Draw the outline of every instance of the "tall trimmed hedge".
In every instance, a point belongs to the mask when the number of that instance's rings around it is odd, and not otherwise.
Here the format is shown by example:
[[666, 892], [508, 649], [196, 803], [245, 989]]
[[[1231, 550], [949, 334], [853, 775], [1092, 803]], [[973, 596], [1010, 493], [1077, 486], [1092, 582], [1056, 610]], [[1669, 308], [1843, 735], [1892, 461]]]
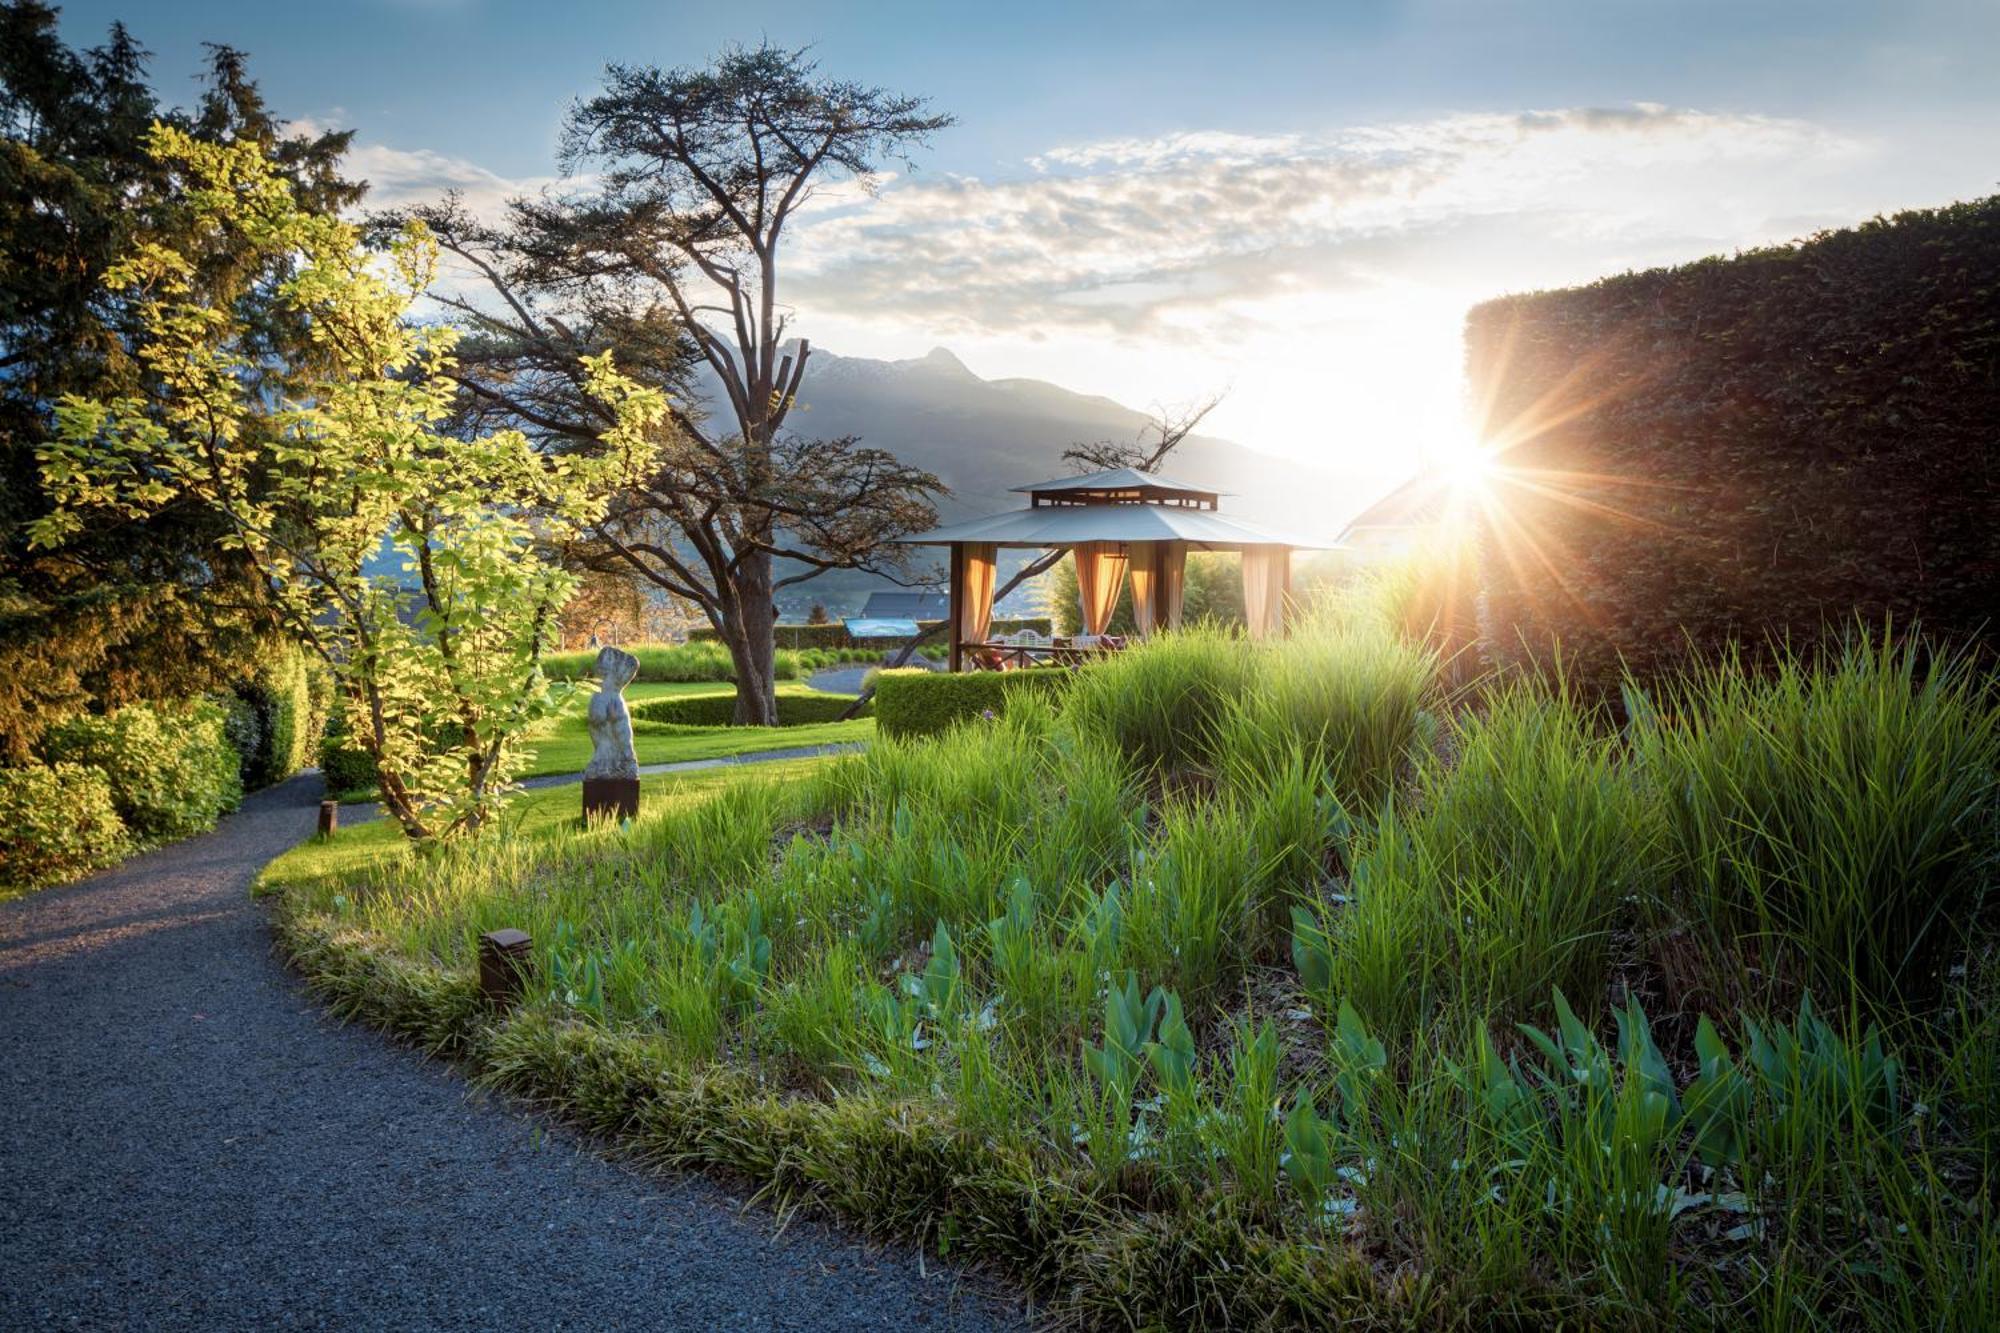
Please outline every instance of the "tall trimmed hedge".
[[939, 734], [958, 723], [989, 711], [997, 715], [1004, 712], [1008, 697], [1021, 689], [1056, 695], [1067, 688], [1075, 674], [1067, 668], [1047, 667], [1004, 672], [939, 673], [916, 669], [885, 670], [876, 677], [873, 703], [881, 734], [901, 738]]
[[1814, 642], [1826, 627], [1891, 616], [1945, 637], [1988, 636], [2000, 596], [2000, 205], [2000, 198], [1906, 213], [1791, 245], [1605, 280], [1586, 287], [1505, 298], [1474, 308], [1468, 319], [1468, 367], [1475, 399], [1492, 403], [1487, 429], [1498, 439], [1519, 438], [1505, 456], [1508, 472], [1492, 484], [1499, 502], [1482, 533], [1483, 649], [1499, 665], [1560, 658], [1573, 681], [1609, 687], [1624, 662], [1643, 677], [1723, 640]]

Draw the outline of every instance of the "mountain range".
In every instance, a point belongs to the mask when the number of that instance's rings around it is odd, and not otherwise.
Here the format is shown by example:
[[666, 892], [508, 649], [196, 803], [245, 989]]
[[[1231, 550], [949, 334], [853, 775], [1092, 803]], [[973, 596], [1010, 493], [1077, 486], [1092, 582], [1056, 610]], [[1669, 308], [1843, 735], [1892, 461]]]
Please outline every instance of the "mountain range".
[[[1009, 489], [1075, 471], [1061, 456], [1065, 446], [1102, 441], [1136, 442], [1148, 433], [1149, 417], [1114, 401], [1029, 378], [982, 379], [945, 347], [918, 358], [887, 361], [814, 352], [787, 428], [808, 436], [854, 435], [942, 478], [953, 493], [938, 506], [944, 522], [1018, 506], [1023, 501]], [[1174, 478], [1224, 492], [1223, 510], [1304, 535], [1333, 536], [1347, 517], [1375, 498], [1359, 481], [1198, 433], [1182, 443], [1160, 470]]]
[[[942, 523], [1019, 507], [1025, 500], [1010, 489], [1075, 471], [1061, 456], [1065, 446], [1102, 441], [1137, 442], [1148, 434], [1148, 416], [1111, 400], [1028, 378], [982, 379], [941, 346], [923, 357], [897, 360], [845, 357], [814, 350], [788, 428], [802, 435], [832, 438], [852, 434], [940, 477], [952, 492], [937, 504]], [[1281, 530], [1330, 539], [1348, 519], [1376, 497], [1380, 480], [1327, 471], [1198, 433], [1187, 438], [1160, 469], [1170, 477], [1223, 492], [1222, 509]], [[837, 613], [852, 610], [871, 588], [891, 586], [875, 576], [837, 571], [801, 585], [787, 616], [818, 600]]]

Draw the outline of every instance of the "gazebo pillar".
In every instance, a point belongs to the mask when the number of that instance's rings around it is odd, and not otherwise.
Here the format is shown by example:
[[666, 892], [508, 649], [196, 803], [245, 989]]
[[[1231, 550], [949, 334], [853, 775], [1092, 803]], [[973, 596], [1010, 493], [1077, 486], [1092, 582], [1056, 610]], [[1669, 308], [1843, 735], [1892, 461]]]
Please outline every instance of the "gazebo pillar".
[[948, 669], [952, 674], [962, 671], [963, 649], [962, 635], [965, 573], [964, 547], [962, 542], [951, 542], [949, 546], [949, 595], [948, 599], [949, 635]]

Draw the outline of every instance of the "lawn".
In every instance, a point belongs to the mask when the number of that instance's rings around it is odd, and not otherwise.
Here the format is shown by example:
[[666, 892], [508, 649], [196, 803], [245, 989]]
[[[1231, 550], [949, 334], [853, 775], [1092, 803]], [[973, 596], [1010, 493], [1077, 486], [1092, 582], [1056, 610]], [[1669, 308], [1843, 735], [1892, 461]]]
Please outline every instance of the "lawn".
[[[717, 1168], [756, 1182], [781, 1209], [803, 1204], [1009, 1272], [1041, 1293], [1050, 1318], [1100, 1326], [1867, 1326], [1978, 1328], [2000, 1307], [2000, 1080], [1991, 916], [1980, 909], [1998, 851], [2000, 725], [1989, 683], [1962, 662], [1871, 642], [1757, 678], [1724, 667], [1624, 697], [1625, 720], [1529, 677], [1447, 693], [1434, 658], [1396, 635], [1381, 608], [1351, 597], [1267, 648], [1197, 629], [1084, 669], [1056, 701], [1019, 693], [1001, 718], [820, 762], [678, 778], [631, 826], [578, 830], [571, 791], [529, 796], [514, 834], [413, 857], [385, 829], [298, 850], [268, 870], [285, 947], [338, 1009], [465, 1061], [472, 1074], [655, 1162]], [[534, 937], [535, 974], [526, 1003], [502, 1019], [479, 1008], [472, 976], [477, 935], [506, 925]]]
[[[842, 722], [814, 723], [778, 728], [678, 726], [640, 721], [634, 725], [634, 748], [641, 766], [712, 758], [762, 751], [871, 740], [876, 729], [872, 717]], [[584, 717], [593, 689], [584, 685], [576, 690], [561, 718], [549, 724], [532, 743], [533, 757], [523, 777], [581, 772], [593, 752]], [[734, 694], [732, 682], [710, 683], [634, 683], [624, 691], [629, 706], [659, 698]], [[802, 683], [784, 682], [777, 686], [779, 695], [819, 695]]]
[[[334, 884], [355, 876], [375, 876], [406, 873], [412, 848], [393, 819], [378, 818], [344, 825], [330, 838], [310, 838], [268, 864], [259, 878], [259, 892], [275, 884], [299, 887]], [[826, 759], [804, 758], [772, 761], [749, 768], [734, 767], [646, 776], [641, 781], [642, 820], [704, 801], [733, 784], [747, 779], [762, 782], [794, 781], [811, 774]], [[509, 803], [503, 822], [506, 837], [532, 844], [570, 832], [580, 832], [578, 787], [567, 785], [526, 792]]]

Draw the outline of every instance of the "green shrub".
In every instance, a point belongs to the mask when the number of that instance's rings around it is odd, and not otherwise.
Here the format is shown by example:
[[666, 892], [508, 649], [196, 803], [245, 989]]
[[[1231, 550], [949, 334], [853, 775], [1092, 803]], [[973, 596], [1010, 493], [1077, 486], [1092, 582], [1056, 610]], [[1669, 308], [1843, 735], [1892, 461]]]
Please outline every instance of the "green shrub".
[[113, 802], [109, 778], [99, 769], [74, 763], [59, 763], [0, 770], [0, 890], [17, 891], [72, 879], [116, 863], [128, 848], [128, 834]]
[[1649, 682], [1694, 649], [1710, 654], [1732, 640], [1808, 647], [1857, 613], [1876, 623], [1886, 614], [1951, 639], [1993, 637], [2000, 582], [1992, 535], [2000, 529], [2000, 489], [1992, 481], [1994, 423], [2000, 416], [2000, 322], [1992, 317], [2000, 280], [2000, 195], [1820, 234], [1803, 243], [1606, 279], [1586, 287], [1503, 298], [1475, 308], [1467, 318], [1468, 373], [1492, 438], [1513, 444], [1504, 461], [1521, 479], [1495, 478], [1485, 506], [1483, 649], [1496, 662], [1548, 661], [1559, 649], [1568, 674], [1613, 698], [1627, 672]]
[[218, 693], [209, 697], [223, 713], [225, 738], [238, 758], [239, 781], [247, 791], [254, 787], [253, 776], [265, 761], [267, 753], [266, 718], [254, 702], [240, 693]]
[[373, 788], [379, 780], [373, 758], [354, 741], [343, 720], [336, 715], [326, 727], [319, 749], [319, 765], [322, 775], [324, 790], [329, 794], [361, 791]]
[[1163, 635], [1096, 660], [1081, 671], [1064, 709], [1077, 728], [1103, 736], [1141, 767], [1171, 773], [1209, 766], [1215, 756], [1219, 728], [1230, 709], [1253, 688], [1258, 669], [1257, 648], [1214, 626], [1203, 625]]
[[1938, 990], [1942, 968], [1963, 949], [1994, 867], [2000, 721], [1989, 686], [1972, 660], [1947, 653], [1926, 661], [1920, 647], [1857, 634], [1825, 664], [1790, 655], [1770, 677], [1749, 675], [1733, 657], [1667, 685], [1655, 700], [1633, 693], [1633, 747], [1663, 801], [1676, 874], [1668, 928], [1690, 925], [1700, 936], [1703, 975], [1689, 979], [1731, 991], [1736, 985], [1806, 987], [1823, 997], [1918, 1000]]
[[329, 685], [323, 669], [316, 674], [306, 654], [295, 646], [288, 645], [268, 651], [237, 691], [255, 711], [258, 728], [255, 750], [245, 750], [244, 783], [247, 788], [261, 788], [281, 781], [307, 766], [316, 752], [326, 710], [326, 695]]
[[148, 840], [184, 837], [211, 828], [218, 817], [241, 801], [240, 755], [228, 740], [226, 710], [210, 700], [183, 705], [131, 705], [106, 716], [71, 719], [44, 738], [45, 756], [52, 762], [82, 763], [101, 769], [108, 777], [118, 813], [132, 834]]
[[[635, 705], [631, 710], [634, 721], [684, 726], [728, 726], [734, 724], [735, 700], [733, 695], [716, 694], [653, 700]], [[777, 698], [779, 727], [839, 720], [855, 700], [849, 696], [808, 694], [779, 694]]]
[[1005, 712], [1008, 698], [1021, 689], [1052, 695], [1066, 691], [1076, 674], [1065, 668], [1036, 668], [1007, 672], [942, 673], [913, 668], [880, 671], [875, 677], [874, 707], [882, 735], [901, 738], [937, 735], [958, 723], [990, 712], [997, 716]]
[[[647, 683], [694, 683], [725, 682], [734, 679], [733, 664], [726, 648], [714, 642], [691, 642], [677, 645], [647, 644], [623, 645], [623, 650], [635, 656], [640, 664], [636, 680]], [[551, 679], [577, 681], [593, 679], [598, 650], [592, 649], [550, 655], [544, 659], [544, 670]]]

